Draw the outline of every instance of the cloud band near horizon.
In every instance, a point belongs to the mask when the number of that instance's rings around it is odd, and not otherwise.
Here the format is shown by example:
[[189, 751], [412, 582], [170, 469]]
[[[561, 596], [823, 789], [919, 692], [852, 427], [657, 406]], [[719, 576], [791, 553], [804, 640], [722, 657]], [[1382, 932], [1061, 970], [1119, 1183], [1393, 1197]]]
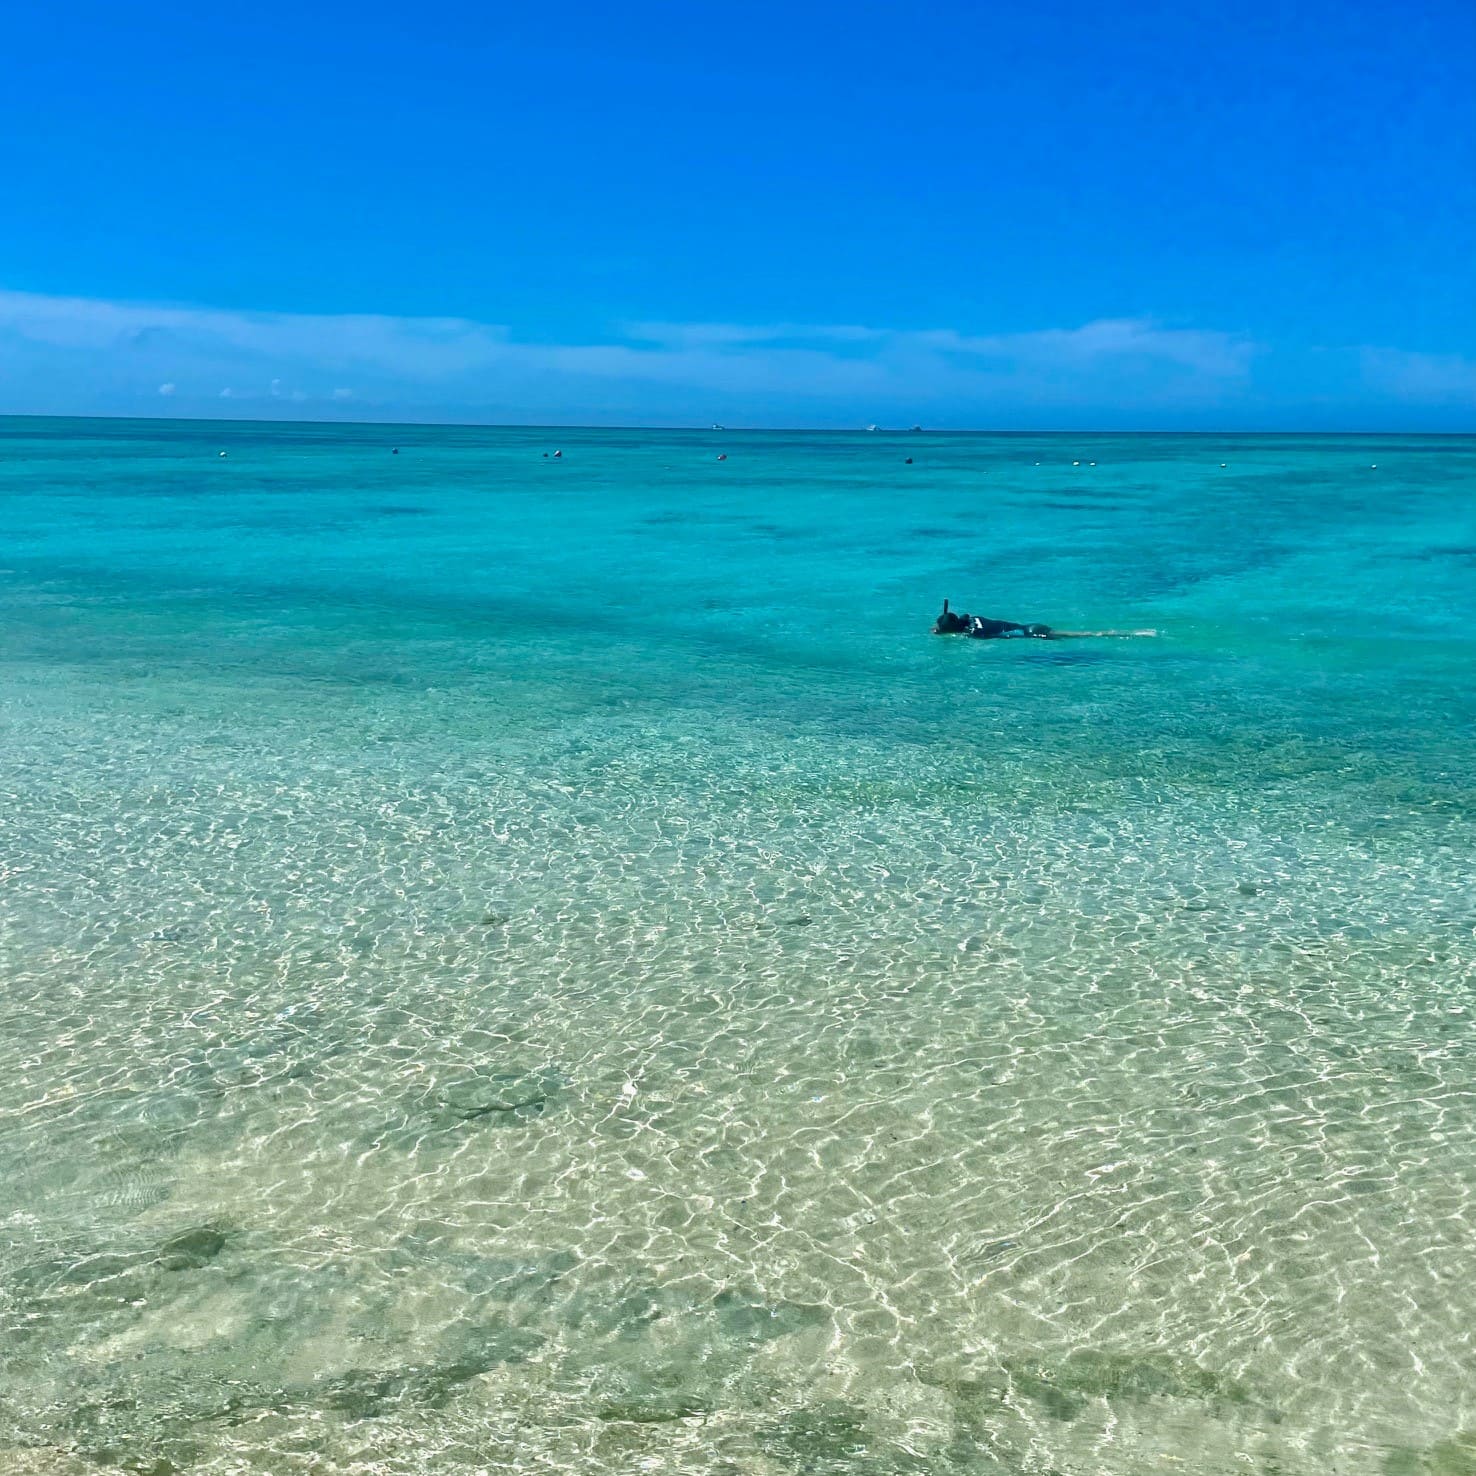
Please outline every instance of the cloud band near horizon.
[[936, 426], [1186, 428], [1476, 429], [1476, 360], [1382, 345], [1293, 351], [1235, 332], [1164, 325], [1147, 318], [1104, 318], [1075, 327], [998, 334], [843, 325], [636, 322], [589, 344], [516, 339], [506, 328], [469, 319], [259, 312], [0, 291], [0, 413], [200, 415], [267, 418], [460, 419], [511, 422], [798, 424], [834, 426], [922, 421]]

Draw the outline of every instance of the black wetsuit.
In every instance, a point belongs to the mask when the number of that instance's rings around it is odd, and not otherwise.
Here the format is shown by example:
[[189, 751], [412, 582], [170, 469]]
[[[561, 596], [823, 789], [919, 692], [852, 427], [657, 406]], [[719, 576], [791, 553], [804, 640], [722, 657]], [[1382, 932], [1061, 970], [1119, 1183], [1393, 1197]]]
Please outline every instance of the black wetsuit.
[[1009, 638], [1050, 638], [1053, 633], [1049, 626], [1037, 623], [1026, 624], [956, 613], [946, 608], [933, 629], [940, 634], [963, 634], [976, 639]]
[[976, 639], [1005, 638], [1049, 638], [1052, 634], [1051, 627], [1038, 623], [1024, 624], [973, 616], [964, 618], [969, 622], [965, 634]]

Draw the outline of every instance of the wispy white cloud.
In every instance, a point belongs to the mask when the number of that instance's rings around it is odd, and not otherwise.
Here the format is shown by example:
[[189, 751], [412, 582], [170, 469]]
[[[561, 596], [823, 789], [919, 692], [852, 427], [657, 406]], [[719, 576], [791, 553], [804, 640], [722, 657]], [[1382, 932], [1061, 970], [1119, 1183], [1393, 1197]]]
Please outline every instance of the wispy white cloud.
[[1248, 376], [1258, 346], [1247, 337], [1221, 332], [1164, 327], [1146, 319], [1102, 319], [1077, 328], [988, 336], [967, 336], [947, 330], [913, 335], [919, 342], [939, 352], [996, 362], [1054, 370], [1084, 370], [1101, 366], [1163, 365], [1220, 380], [1238, 381]]
[[1421, 404], [1464, 406], [1476, 411], [1476, 359], [1454, 354], [1429, 354], [1386, 348], [1364, 348], [1361, 352], [1363, 376], [1371, 388], [1401, 400]]
[[1308, 367], [1238, 333], [1170, 325], [1143, 318], [1105, 318], [1075, 326], [996, 334], [847, 324], [630, 322], [597, 342], [528, 342], [498, 325], [461, 318], [268, 313], [0, 292], [0, 410], [121, 411], [178, 383], [227, 385], [214, 397], [176, 395], [179, 409], [240, 401], [239, 413], [343, 413], [484, 419], [721, 420], [728, 424], [787, 423], [1154, 424], [1264, 419], [1267, 405], [1338, 403], [1453, 404], [1469, 390], [1470, 361], [1374, 349], [1329, 354], [1323, 395], [1296, 380]]
[[173, 396], [176, 392], [177, 386], [172, 382], [167, 382], [159, 385], [158, 390], [158, 394], [166, 397]]
[[673, 348], [702, 349], [777, 343], [811, 344], [859, 343], [880, 340], [890, 336], [885, 331], [856, 325], [805, 325], [789, 323], [758, 325], [702, 322], [684, 323], [642, 321], [624, 324], [624, 337], [636, 342]]
[[1256, 346], [1246, 337], [1226, 333], [1166, 327], [1145, 319], [1103, 319], [1075, 328], [995, 335], [968, 335], [950, 329], [901, 331], [855, 325], [746, 325], [722, 323], [632, 323], [626, 333], [633, 340], [686, 349], [721, 349], [781, 344], [799, 347], [829, 347], [839, 344], [865, 345], [878, 351], [927, 350], [982, 362], [1083, 366], [1106, 361], [1137, 360], [1162, 362], [1223, 377], [1239, 377], [1248, 372]]
[[365, 362], [406, 373], [441, 372], [484, 359], [489, 347], [505, 336], [502, 329], [455, 318], [410, 318], [355, 314], [329, 315], [239, 311], [190, 306], [144, 304], [0, 291], [0, 329], [36, 345], [144, 355], [169, 342], [186, 351], [283, 362]]

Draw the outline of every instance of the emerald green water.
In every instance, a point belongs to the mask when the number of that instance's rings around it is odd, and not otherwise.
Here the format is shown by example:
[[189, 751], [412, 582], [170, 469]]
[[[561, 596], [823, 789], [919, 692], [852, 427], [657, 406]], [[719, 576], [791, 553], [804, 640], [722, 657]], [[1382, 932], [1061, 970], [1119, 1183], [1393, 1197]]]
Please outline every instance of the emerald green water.
[[[5, 420], [0, 435], [0, 1468], [42, 1476], [98, 1472], [1130, 1473], [1466, 1473], [1476, 1469], [1476, 1076], [1471, 1053], [1476, 897], [1471, 779], [1476, 770], [1476, 446], [1468, 439], [744, 435]], [[1156, 626], [1155, 641], [1058, 643], [941, 641], [926, 632], [943, 594], [961, 608], [1068, 628]]]

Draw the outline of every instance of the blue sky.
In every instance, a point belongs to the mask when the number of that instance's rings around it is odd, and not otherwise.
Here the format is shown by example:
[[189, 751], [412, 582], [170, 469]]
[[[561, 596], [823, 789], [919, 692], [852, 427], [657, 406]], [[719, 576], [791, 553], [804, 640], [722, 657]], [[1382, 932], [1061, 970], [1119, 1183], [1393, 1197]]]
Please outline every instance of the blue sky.
[[62, 3], [10, 12], [0, 126], [0, 411], [620, 423], [1476, 429], [1476, 11], [1467, 0], [1125, 3], [646, 4], [231, 7]]

